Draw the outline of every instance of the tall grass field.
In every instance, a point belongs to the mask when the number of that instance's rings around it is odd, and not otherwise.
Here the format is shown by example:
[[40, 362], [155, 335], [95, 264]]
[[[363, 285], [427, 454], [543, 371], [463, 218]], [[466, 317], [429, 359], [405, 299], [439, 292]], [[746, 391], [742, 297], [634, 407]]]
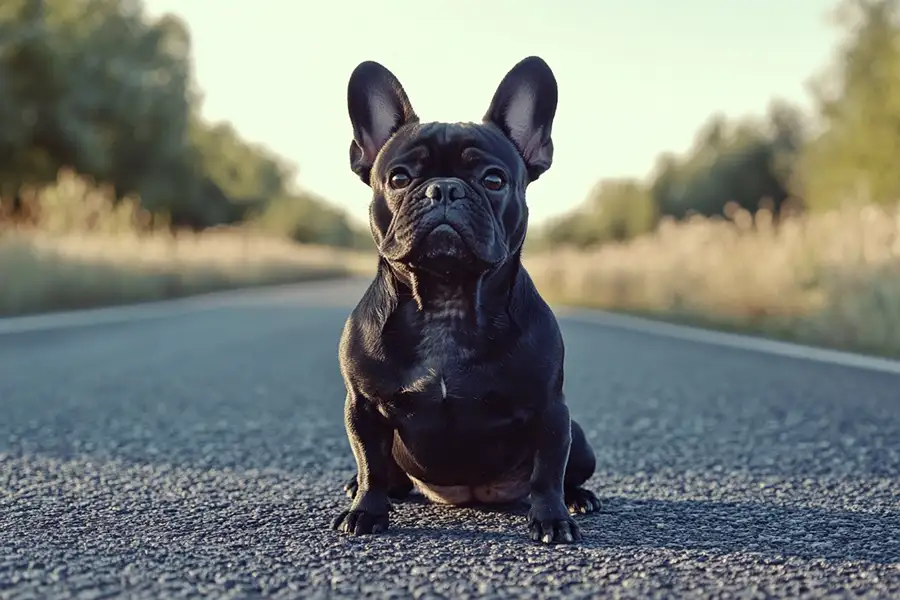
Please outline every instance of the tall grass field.
[[561, 249], [525, 257], [530, 272], [546, 297], [554, 301], [623, 311], [699, 325], [750, 332], [817, 345], [887, 355], [900, 355], [900, 208], [864, 206], [815, 215], [790, 217], [774, 227], [771, 214], [762, 210], [754, 216], [738, 210], [730, 220], [697, 218], [682, 223], [663, 222], [656, 232], [626, 243], [603, 246], [593, 252]]

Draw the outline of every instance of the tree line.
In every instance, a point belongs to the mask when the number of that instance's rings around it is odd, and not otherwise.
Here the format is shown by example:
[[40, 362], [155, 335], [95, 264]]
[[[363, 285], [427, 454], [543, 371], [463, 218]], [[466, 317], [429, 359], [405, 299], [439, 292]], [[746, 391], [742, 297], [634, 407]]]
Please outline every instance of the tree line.
[[294, 167], [262, 146], [245, 141], [228, 123], [209, 123], [200, 117], [201, 96], [193, 82], [190, 33], [185, 23], [173, 14], [151, 20], [141, 0], [3, 0], [0, 4], [0, 224], [33, 220], [41, 210], [20, 193], [23, 188], [51, 183], [63, 167], [110, 186], [118, 200], [137, 197], [148, 213], [165, 216], [166, 226], [197, 229], [252, 221], [301, 241], [350, 246], [366, 242], [344, 213], [322, 199], [296, 188]]
[[729, 118], [720, 114], [713, 115], [700, 128], [691, 147], [684, 154], [663, 153], [647, 178], [613, 178], [600, 180], [577, 209], [553, 220], [539, 231], [540, 244], [567, 244], [581, 247], [626, 240], [652, 231], [663, 218], [682, 220], [694, 215], [728, 217], [737, 206], [753, 213], [765, 209], [777, 220], [788, 213], [822, 211], [848, 204], [892, 204], [900, 200], [900, 114], [900, 0], [841, 0], [834, 9], [835, 20], [845, 33], [835, 59], [813, 84], [814, 111], [812, 115], [781, 99], [773, 100], [762, 117]]

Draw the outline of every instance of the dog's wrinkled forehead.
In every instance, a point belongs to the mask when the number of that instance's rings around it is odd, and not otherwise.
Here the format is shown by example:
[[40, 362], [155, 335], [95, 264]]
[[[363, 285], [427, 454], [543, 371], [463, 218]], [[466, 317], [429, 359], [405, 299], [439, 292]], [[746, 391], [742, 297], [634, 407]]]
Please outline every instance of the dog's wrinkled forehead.
[[459, 171], [491, 165], [504, 167], [511, 179], [518, 181], [526, 176], [525, 164], [516, 148], [498, 127], [491, 124], [428, 122], [411, 125], [401, 130], [386, 144], [375, 163], [374, 168], [376, 172], [384, 174], [397, 165], [416, 168], [422, 171], [421, 176], [436, 177], [457, 175]]

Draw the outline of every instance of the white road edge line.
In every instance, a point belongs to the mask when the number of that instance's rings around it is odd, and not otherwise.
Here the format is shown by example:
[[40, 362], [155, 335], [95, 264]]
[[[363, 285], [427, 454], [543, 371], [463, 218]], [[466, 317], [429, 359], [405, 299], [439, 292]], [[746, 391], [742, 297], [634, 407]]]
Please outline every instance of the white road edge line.
[[0, 318], [0, 336], [21, 333], [149, 320], [183, 315], [228, 306], [236, 306], [246, 302], [269, 300], [278, 295], [288, 295], [295, 300], [302, 300], [342, 283], [347, 284], [348, 279], [328, 279], [297, 283], [224, 290], [177, 298], [85, 309]]
[[723, 332], [664, 322], [627, 315], [623, 315], [601, 311], [560, 306], [554, 307], [554, 311], [559, 319], [599, 325], [660, 336], [762, 353], [887, 373], [900, 375], [900, 361], [842, 351], [814, 347], [792, 342], [768, 339], [728, 332]]
[[[164, 318], [257, 300], [272, 299], [273, 294], [285, 294], [293, 300], [302, 300], [337, 287], [359, 287], [361, 292], [371, 280], [364, 277], [351, 277], [291, 284], [227, 290], [174, 299], [107, 307], [14, 317], [0, 318], [0, 335]], [[577, 321], [660, 336], [793, 358], [900, 375], [900, 361], [803, 345], [797, 343], [766, 339], [733, 333], [715, 331], [596, 310], [554, 305], [553, 310], [560, 320]]]

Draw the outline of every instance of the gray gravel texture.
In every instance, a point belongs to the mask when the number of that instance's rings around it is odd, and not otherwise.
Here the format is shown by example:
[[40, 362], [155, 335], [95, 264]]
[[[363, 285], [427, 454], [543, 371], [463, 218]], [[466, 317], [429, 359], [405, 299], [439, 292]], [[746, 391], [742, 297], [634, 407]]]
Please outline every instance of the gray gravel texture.
[[389, 597], [402, 598], [532, 597], [707, 598], [900, 597], [900, 377], [562, 320], [567, 347], [567, 395], [573, 416], [581, 422], [598, 456], [598, 470], [590, 484], [605, 503], [599, 514], [578, 517], [586, 540], [576, 547], [544, 547], [528, 540], [522, 507], [509, 512], [438, 507], [416, 500], [396, 505], [389, 535], [352, 538], [330, 531], [329, 522], [347, 502], [340, 488], [355, 467], [342, 425], [343, 386], [335, 357], [339, 332], [360, 285], [324, 284], [316, 293], [262, 292], [237, 301], [142, 321], [0, 335], [0, 598], [182, 597]]

